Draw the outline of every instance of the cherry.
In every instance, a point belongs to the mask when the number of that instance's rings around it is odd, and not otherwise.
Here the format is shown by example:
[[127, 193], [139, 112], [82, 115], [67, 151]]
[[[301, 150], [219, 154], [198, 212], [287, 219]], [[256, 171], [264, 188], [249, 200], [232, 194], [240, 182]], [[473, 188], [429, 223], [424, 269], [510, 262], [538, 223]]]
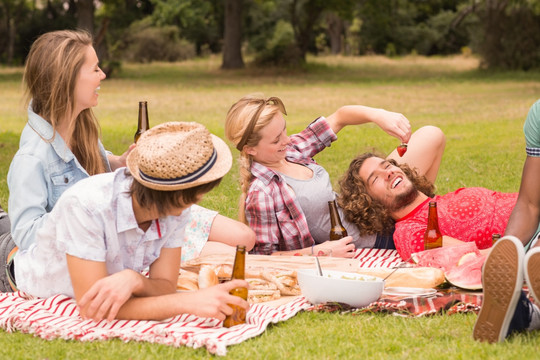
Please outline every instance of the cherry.
[[407, 144], [402, 144], [397, 147], [397, 151], [400, 157], [402, 157], [405, 153], [407, 150]]

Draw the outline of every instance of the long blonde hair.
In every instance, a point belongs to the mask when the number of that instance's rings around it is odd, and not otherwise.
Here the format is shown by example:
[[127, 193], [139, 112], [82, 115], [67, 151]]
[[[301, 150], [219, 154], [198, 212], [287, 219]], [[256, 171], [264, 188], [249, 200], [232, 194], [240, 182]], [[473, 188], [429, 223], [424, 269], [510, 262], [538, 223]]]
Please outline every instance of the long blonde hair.
[[[245, 223], [247, 223], [245, 212], [245, 202], [249, 188], [252, 179], [251, 168], [253, 161], [253, 157], [245, 152], [245, 146], [253, 147], [257, 145], [261, 139], [260, 130], [267, 126], [278, 112], [286, 113], [284, 106], [280, 99], [276, 97], [265, 98], [260, 94], [253, 94], [245, 96], [231, 106], [227, 114], [225, 125], [225, 135], [237, 148], [241, 146], [239, 160], [240, 170], [241, 194], [239, 202], [239, 219]], [[243, 145], [238, 146], [242, 141]]]
[[[75, 105], [75, 88], [80, 69], [85, 61], [85, 49], [94, 43], [91, 35], [83, 31], [64, 30], [46, 33], [40, 36], [32, 45], [26, 61], [23, 79], [25, 87], [25, 98], [27, 107], [31, 100], [33, 111], [49, 122], [55, 131], [60, 122], [71, 118]], [[89, 108], [82, 111], [69, 127], [70, 131], [67, 142], [75, 156], [84, 169], [91, 175], [106, 172], [105, 161], [99, 150], [98, 141], [101, 135], [99, 124], [91, 109]], [[43, 139], [50, 142], [54, 140], [54, 134], [52, 139]]]

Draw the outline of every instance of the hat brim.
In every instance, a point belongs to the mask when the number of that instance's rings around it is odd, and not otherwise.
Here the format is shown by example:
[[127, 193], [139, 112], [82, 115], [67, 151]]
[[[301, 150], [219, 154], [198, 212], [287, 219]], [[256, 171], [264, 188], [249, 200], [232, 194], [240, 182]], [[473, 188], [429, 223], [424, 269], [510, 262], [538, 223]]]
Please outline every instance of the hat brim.
[[139, 154], [137, 146], [129, 153], [126, 161], [127, 167], [134, 179], [146, 187], [156, 190], [165, 191], [173, 191], [191, 188], [208, 183], [223, 177], [228, 173], [232, 166], [232, 155], [228, 146], [222, 139], [212, 134], [211, 135], [214, 148], [217, 153], [217, 158], [215, 163], [208, 172], [203, 175], [192, 182], [180, 184], [172, 184], [170, 185], [158, 184], [141, 178], [138, 163], [138, 158]]

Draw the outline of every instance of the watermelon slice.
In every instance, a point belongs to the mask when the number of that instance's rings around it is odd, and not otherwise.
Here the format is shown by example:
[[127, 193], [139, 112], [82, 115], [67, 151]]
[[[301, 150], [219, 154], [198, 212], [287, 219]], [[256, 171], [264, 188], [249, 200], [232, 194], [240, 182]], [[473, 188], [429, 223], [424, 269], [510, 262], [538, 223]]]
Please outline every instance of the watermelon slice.
[[472, 290], [477, 290], [482, 289], [482, 267], [485, 261], [486, 257], [485, 255], [480, 255], [470, 259], [459, 266], [454, 267], [448, 271], [445, 271], [445, 276], [448, 282], [455, 286], [465, 289]]
[[458, 262], [467, 254], [472, 253], [476, 255], [474, 258], [481, 255], [474, 242], [468, 242], [461, 245], [449, 246], [428, 250], [426, 250], [412, 254], [412, 260], [420, 266], [432, 267], [442, 269], [445, 273], [451, 269], [457, 266]]

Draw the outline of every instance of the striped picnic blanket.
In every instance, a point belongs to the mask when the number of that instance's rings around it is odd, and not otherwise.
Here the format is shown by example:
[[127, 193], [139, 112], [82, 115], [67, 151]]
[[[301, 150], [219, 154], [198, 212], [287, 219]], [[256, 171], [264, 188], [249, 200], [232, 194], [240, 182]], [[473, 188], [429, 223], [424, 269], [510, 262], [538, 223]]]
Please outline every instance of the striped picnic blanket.
[[[80, 317], [74, 300], [63, 295], [59, 295], [46, 299], [36, 298], [21, 292], [0, 293], [0, 327], [9, 332], [16, 331], [33, 334], [45, 339], [53, 339], [57, 338], [83, 341], [102, 340], [116, 338], [126, 341], [145, 341], [174, 346], [205, 347], [212, 354], [225, 355], [227, 346], [237, 344], [247, 339], [260, 335], [269, 324], [287, 320], [301, 311], [313, 307], [304, 297], [291, 297], [291, 301], [278, 306], [268, 306], [263, 303], [253, 305], [247, 315], [247, 323], [230, 328], [223, 328], [221, 321], [189, 315], [177, 316], [164, 321], [129, 321], [123, 320], [95, 322], [91, 320], [85, 320]], [[361, 267], [391, 267], [400, 263], [401, 259], [394, 250], [359, 249], [355, 257]]]
[[147, 321], [121, 320], [96, 322], [82, 319], [79, 315], [75, 301], [67, 296], [59, 295], [46, 299], [35, 298], [19, 291], [20, 292], [0, 294], [0, 327], [9, 332], [17, 330], [47, 339], [59, 338], [69, 340], [91, 341], [118, 338], [124, 341], [144, 341], [175, 346], [206, 347], [209, 352], [218, 355], [225, 355], [227, 346], [232, 345], [261, 334], [269, 324], [289, 319], [300, 311], [311, 306], [303, 297], [296, 298], [296, 300], [278, 307], [273, 307], [262, 304], [256, 304], [251, 307], [247, 315], [247, 323], [230, 328], [222, 327], [222, 322], [216, 319], [202, 318], [191, 315], [180, 315], [164, 321]]
[[399, 264], [403, 261], [399, 255], [396, 250], [386, 249], [377, 249], [361, 248], [356, 251], [354, 258], [359, 260], [359, 267], [364, 268], [368, 268], [381, 267], [388, 268], [393, 267]]

